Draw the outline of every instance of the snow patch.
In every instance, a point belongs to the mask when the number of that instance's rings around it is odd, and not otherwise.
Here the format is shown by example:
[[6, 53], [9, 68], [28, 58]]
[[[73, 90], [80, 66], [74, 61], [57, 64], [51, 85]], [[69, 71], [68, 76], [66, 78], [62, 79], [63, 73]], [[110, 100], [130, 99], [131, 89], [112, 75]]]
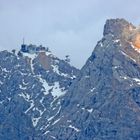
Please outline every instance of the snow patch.
[[5, 68], [3, 68], [2, 71], [5, 72], [10, 72]]
[[77, 104], [77, 107], [81, 106], [79, 105], [81, 104]]
[[23, 53], [23, 56], [30, 58], [33, 60], [34, 59], [37, 57], [37, 54], [25, 53]]
[[133, 80], [137, 82], [138, 85], [140, 85], [140, 79], [136, 78], [133, 78]]
[[116, 69], [121, 67], [120, 66], [115, 66], [112, 68]]
[[30, 102], [30, 106], [25, 112], [25, 114], [29, 112], [27, 111], [30, 111], [34, 106], [34, 101], [32, 99]]
[[94, 88], [90, 89], [90, 91], [92, 92], [96, 89]]
[[61, 105], [59, 108], [59, 109], [55, 115], [47, 119], [49, 121], [53, 120], [59, 113], [61, 109]]
[[113, 41], [116, 43], [121, 42], [119, 41], [121, 40], [117, 39]]
[[26, 88], [26, 87], [21, 86], [23, 85], [19, 85], [19, 88], [23, 90], [27, 89]]
[[53, 125], [60, 121], [60, 118], [58, 119], [55, 121], [54, 121], [52, 125]]
[[66, 91], [62, 91], [65, 89], [60, 88], [59, 82], [55, 82], [53, 87], [52, 92], [51, 92], [54, 97], [59, 97], [65, 94]]
[[71, 120], [67, 120], [68, 124], [69, 123], [73, 122]]
[[51, 132], [49, 131], [47, 131], [43, 134], [45, 135]]
[[51, 88], [45, 80], [40, 77], [42, 76], [39, 76], [39, 80], [42, 84], [45, 90], [44, 95], [47, 95], [48, 94], [48, 90], [52, 89]]
[[56, 137], [52, 136], [50, 136], [51, 138], [56, 139]]
[[0, 82], [1, 86], [3, 83], [1, 80]]
[[75, 127], [76, 126], [69, 125], [69, 128], [71, 128], [75, 130], [77, 132], [79, 132], [81, 130]]
[[125, 76], [120, 76], [121, 79], [127, 80], [129, 78]]
[[92, 113], [93, 109], [88, 109], [86, 110], [90, 113]]
[[50, 65], [53, 67], [53, 71], [59, 75], [60, 75], [58, 65]]
[[30, 100], [30, 95], [26, 93], [22, 93], [20, 94], [19, 95], [19, 96], [24, 98], [25, 100], [29, 102]]
[[67, 91], [63, 89], [65, 88], [60, 88], [59, 82], [55, 82], [54, 85], [50, 86], [48, 84], [46, 81], [47, 80], [42, 79], [40, 75], [39, 78], [38, 76], [39, 80], [42, 84], [45, 90], [44, 95], [45, 95], [49, 94], [49, 89], [50, 91], [50, 93], [53, 95], [51, 96], [58, 97], [59, 97], [65, 94], [66, 92]]
[[[61, 76], [66, 77], [70, 77], [68, 74], [60, 72], [59, 70], [59, 66], [55, 64], [56, 65], [51, 65], [52, 67], [54, 72]], [[74, 76], [70, 78], [75, 78], [75, 76]]]
[[36, 127], [38, 122], [39, 122], [39, 121], [41, 117], [37, 117], [39, 118], [32, 118], [32, 123], [34, 127]]
[[136, 60], [131, 57], [125, 53], [126, 52], [121, 51], [122, 54], [133, 61], [136, 62]]

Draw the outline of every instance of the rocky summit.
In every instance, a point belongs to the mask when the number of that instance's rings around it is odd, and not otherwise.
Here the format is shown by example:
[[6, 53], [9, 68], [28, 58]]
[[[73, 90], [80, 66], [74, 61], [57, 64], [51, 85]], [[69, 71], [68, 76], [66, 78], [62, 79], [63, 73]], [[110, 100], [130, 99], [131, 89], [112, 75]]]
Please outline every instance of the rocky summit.
[[140, 140], [140, 51], [139, 47], [140, 41], [140, 28], [135, 26], [123, 19], [111, 19], [106, 21], [103, 33], [103, 37], [97, 44], [94, 50], [84, 66], [79, 70], [72, 66], [67, 62], [56, 57], [46, 49], [39, 47], [39, 51], [36, 47], [31, 48], [29, 52], [26, 45], [18, 54], [14, 52], [12, 53], [5, 51], [0, 52], [0, 134], [0, 140]]

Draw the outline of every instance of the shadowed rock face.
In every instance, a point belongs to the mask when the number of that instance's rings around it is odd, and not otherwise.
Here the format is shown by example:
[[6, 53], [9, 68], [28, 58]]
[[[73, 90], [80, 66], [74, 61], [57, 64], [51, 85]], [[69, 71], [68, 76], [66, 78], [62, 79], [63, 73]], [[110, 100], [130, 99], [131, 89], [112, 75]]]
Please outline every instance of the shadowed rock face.
[[104, 36], [97, 44], [92, 54], [89, 58], [86, 63], [83, 67], [80, 72], [80, 76], [76, 80], [71, 86], [68, 92], [61, 100], [61, 110], [59, 114], [55, 116], [53, 121], [47, 129], [47, 134], [43, 138], [51, 140], [55, 139], [60, 140], [139, 140], [140, 136], [140, 65], [137, 56], [139, 56], [139, 53], [128, 39], [131, 34], [131, 31], [135, 29], [133, 25], [122, 19], [112, 19], [107, 21], [104, 31]]

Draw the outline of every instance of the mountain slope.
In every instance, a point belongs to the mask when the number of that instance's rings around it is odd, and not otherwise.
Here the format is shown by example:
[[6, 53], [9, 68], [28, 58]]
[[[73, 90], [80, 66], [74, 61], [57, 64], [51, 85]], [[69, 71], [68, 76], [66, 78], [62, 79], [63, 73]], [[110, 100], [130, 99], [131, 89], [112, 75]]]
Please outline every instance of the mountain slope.
[[[140, 58], [139, 42], [140, 28], [134, 26], [123, 19], [112, 19], [107, 21], [104, 28], [103, 37], [97, 44], [93, 52], [83, 67], [80, 71], [73, 67], [67, 62], [56, 57], [46, 49], [43, 47], [36, 47], [31, 45], [27, 46], [23, 44], [23, 47], [18, 54], [13, 51], [13, 53], [5, 51], [0, 52], [0, 134], [0, 140], [55, 140], [53, 139], [60, 140], [140, 140]], [[40, 49], [42, 51], [36, 51]]]
[[51, 140], [55, 139], [58, 140], [125, 140], [140, 140], [140, 75], [139, 50], [135, 45], [135, 39], [139, 33], [139, 30], [130, 23], [123, 19], [111, 19], [106, 22], [104, 30], [104, 35], [101, 41], [98, 42], [92, 54], [84, 66], [81, 70], [78, 77], [71, 86], [68, 92], [61, 100], [61, 108], [60, 112], [54, 119], [54, 120], [47, 129], [48, 129], [47, 133], [44, 139]]
[[[11, 53], [7, 51], [2, 51], [0, 54], [0, 110], [1, 108], [0, 115], [0, 140], [26, 140], [41, 139], [42, 136], [47, 126], [50, 122], [52, 117], [58, 113], [60, 109], [60, 103], [59, 98], [65, 94], [72, 82], [78, 74], [79, 70], [73, 67], [69, 64], [63, 60], [61, 60], [50, 53], [46, 52], [40, 52], [37, 54], [24, 53], [24, 52], [15, 53], [15, 52]], [[45, 63], [42, 62], [45, 61]]]

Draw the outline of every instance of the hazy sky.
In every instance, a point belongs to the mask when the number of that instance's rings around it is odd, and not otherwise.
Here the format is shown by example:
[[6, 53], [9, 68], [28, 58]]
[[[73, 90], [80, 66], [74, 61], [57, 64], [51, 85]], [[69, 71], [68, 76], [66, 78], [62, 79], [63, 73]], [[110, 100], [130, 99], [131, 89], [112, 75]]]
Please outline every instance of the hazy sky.
[[25, 37], [25, 42], [28, 44], [32, 43], [33, 44], [48, 46], [53, 53], [62, 59], [68, 53], [71, 57], [71, 63], [76, 66], [80, 67], [84, 64], [86, 60], [91, 54], [97, 41], [101, 39], [104, 25], [106, 19], [111, 18], [124, 18], [137, 25], [140, 23], [140, 0], [0, 0], [0, 50], [8, 49], [19, 48], [22, 42], [22, 38]]

